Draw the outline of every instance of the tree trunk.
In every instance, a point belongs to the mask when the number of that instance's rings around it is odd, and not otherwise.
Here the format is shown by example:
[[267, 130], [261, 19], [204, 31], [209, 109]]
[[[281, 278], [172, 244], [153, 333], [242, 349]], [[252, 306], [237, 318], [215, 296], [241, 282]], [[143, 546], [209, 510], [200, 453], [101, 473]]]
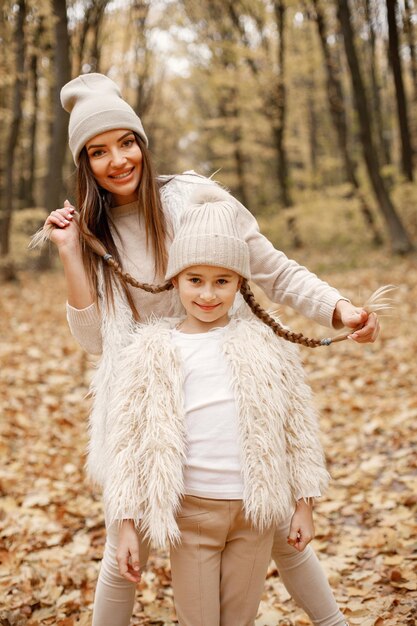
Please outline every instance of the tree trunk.
[[77, 68], [78, 66], [77, 74], [81, 74], [83, 69], [84, 61], [84, 55], [87, 36], [89, 30], [90, 16], [93, 9], [93, 5], [89, 4], [85, 10], [84, 14], [84, 18], [80, 28], [80, 31], [77, 46], [77, 51], [78, 59]]
[[404, 28], [407, 36], [410, 58], [410, 66], [413, 88], [413, 99], [417, 104], [417, 59], [414, 32], [414, 26], [413, 9], [410, 0], [405, 0], [405, 5]]
[[25, 196], [25, 203], [29, 206], [34, 206], [36, 203], [34, 193], [35, 170], [36, 148], [35, 150], [38, 115], [39, 100], [38, 95], [38, 56], [36, 50], [32, 55], [30, 59], [31, 88], [32, 96], [32, 105], [33, 109], [28, 131], [29, 142], [29, 152], [28, 175], [26, 183]]
[[249, 206], [249, 196], [247, 192], [246, 176], [245, 171], [245, 155], [242, 149], [242, 137], [240, 117], [240, 113], [237, 104], [238, 100], [236, 87], [229, 84], [219, 104], [219, 111], [221, 116], [225, 121], [225, 130], [229, 131], [233, 149], [233, 157], [237, 180], [237, 183], [235, 191], [237, 196], [244, 206]]
[[318, 151], [318, 140], [317, 135], [318, 121], [316, 107], [316, 103], [314, 97], [316, 86], [315, 80], [312, 76], [308, 81], [306, 86], [308, 90], [307, 102], [308, 116], [309, 153], [310, 155], [310, 165], [312, 173], [313, 184], [314, 188], [316, 186]]
[[240, 117], [240, 113], [237, 107], [235, 107], [233, 113], [234, 118], [232, 135], [233, 137], [233, 151], [238, 182], [238, 191], [240, 199], [244, 206], [249, 206], [249, 197], [247, 192], [247, 188], [245, 170], [245, 164], [246, 160], [244, 152], [242, 149], [242, 137]]
[[289, 189], [288, 162], [284, 141], [286, 120], [286, 91], [284, 70], [285, 54], [285, 5], [284, 0], [276, 0], [274, 3], [274, 11], [278, 34], [278, 74], [275, 88], [276, 108], [276, 118], [273, 125], [273, 131], [277, 150], [278, 162], [278, 169], [277, 174], [280, 186], [281, 199], [284, 207], [288, 207], [292, 206], [292, 201]]
[[405, 0], [404, 28], [407, 39], [410, 57], [410, 69], [413, 88], [413, 103], [414, 105], [413, 110], [414, 114], [411, 116], [410, 123], [413, 129], [413, 134], [412, 134], [414, 146], [417, 145], [417, 60], [414, 27], [413, 8], [410, 0]]
[[25, 44], [24, 35], [24, 25], [26, 13], [26, 5], [25, 0], [18, 0], [17, 5], [18, 10], [16, 18], [15, 38], [16, 46], [15, 69], [15, 80], [13, 89], [12, 112], [12, 117], [9, 135], [6, 147], [5, 182], [3, 193], [2, 204], [0, 216], [0, 252], [1, 256], [8, 256], [10, 249], [10, 239], [11, 223], [14, 206], [14, 178], [15, 164], [14, 159], [16, 151], [22, 115], [23, 85]]
[[328, 100], [331, 117], [336, 134], [339, 148], [344, 164], [347, 178], [359, 203], [365, 223], [371, 230], [374, 244], [381, 245], [383, 241], [382, 237], [376, 225], [373, 213], [366, 200], [364, 195], [361, 191], [359, 182], [356, 175], [356, 164], [350, 154], [347, 123], [342, 84], [338, 74], [337, 64], [332, 56], [328, 41], [328, 36], [324, 13], [319, 0], [313, 0], [316, 16], [316, 22], [319, 38], [321, 45], [326, 71], [326, 81]]
[[396, 14], [397, 10], [397, 0], [386, 0], [389, 38], [389, 58], [394, 78], [397, 108], [401, 142], [401, 155], [402, 169], [404, 174], [409, 181], [413, 181], [413, 155], [411, 143], [411, 138], [408, 121], [406, 96], [403, 82], [401, 60], [399, 52], [399, 45]]
[[386, 222], [391, 240], [393, 252], [406, 254], [413, 250], [413, 246], [392, 202], [380, 173], [377, 153], [374, 146], [370, 128], [371, 126], [367, 100], [355, 45], [348, 0], [338, 0], [337, 14], [343, 35], [346, 55], [349, 67], [353, 94], [359, 122], [361, 143], [369, 177], [382, 214]]
[[381, 87], [378, 74], [376, 57], [376, 37], [372, 19], [370, 0], [365, 0], [365, 13], [369, 36], [370, 72], [372, 100], [372, 109], [374, 112], [374, 118], [375, 122], [374, 126], [378, 141], [383, 164], [391, 164], [391, 142], [386, 129], [387, 120], [384, 124], [383, 111], [381, 99]]
[[49, 165], [44, 203], [48, 213], [59, 207], [63, 185], [62, 170], [67, 144], [67, 135], [68, 115], [63, 109], [60, 102], [60, 91], [63, 85], [70, 80], [69, 39], [67, 25], [66, 0], [53, 0], [54, 13], [57, 19], [55, 26], [55, 36], [57, 44], [55, 48], [54, 68], [55, 72], [53, 92], [53, 115], [52, 134], [49, 155]]
[[[53, 0], [53, 9], [56, 20], [55, 27], [55, 34], [54, 83], [52, 91], [53, 97], [53, 118], [51, 140], [49, 150], [49, 164], [45, 187], [44, 204], [47, 214], [63, 205], [63, 199], [62, 195], [63, 189], [63, 167], [67, 146], [67, 135], [68, 115], [61, 106], [60, 99], [60, 91], [63, 85], [71, 79], [70, 53], [70, 43], [67, 22], [66, 0]], [[49, 266], [49, 255], [43, 250], [39, 258], [39, 266], [45, 268]]]
[[[288, 160], [285, 146], [286, 116], [287, 110], [285, 76], [285, 10], [286, 12], [285, 0], [275, 0], [273, 4], [278, 34], [278, 60], [276, 90], [276, 101], [277, 115], [275, 120], [273, 120], [273, 131], [277, 153], [278, 161], [278, 169], [277, 174], [280, 186], [281, 199], [284, 209], [291, 207], [293, 203], [290, 190]], [[303, 244], [299, 231], [297, 220], [295, 215], [289, 215], [287, 218], [287, 227], [291, 237], [293, 247], [297, 248], [301, 248]]]
[[135, 66], [138, 79], [136, 94], [135, 110], [139, 116], [146, 119], [146, 115], [152, 103], [153, 95], [153, 89], [151, 81], [152, 70], [151, 65], [152, 53], [148, 39], [148, 19], [150, 8], [150, 1], [134, 0], [131, 10], [131, 18], [134, 25], [134, 42], [132, 43], [135, 53]]
[[[307, 92], [307, 113], [308, 125], [309, 151], [311, 174], [312, 187], [316, 189], [318, 162], [318, 153], [319, 149], [318, 132], [319, 122], [317, 112], [316, 95], [317, 91], [316, 68], [316, 60], [312, 54], [308, 62], [308, 75], [305, 81], [305, 88]], [[306, 39], [307, 49], [314, 50], [314, 44], [310, 28], [307, 24], [304, 35]], [[303, 5], [303, 13], [309, 18], [309, 13], [308, 8]]]
[[93, 40], [91, 50], [90, 61], [91, 71], [96, 72], [100, 72], [101, 48], [99, 44], [102, 24], [106, 7], [108, 3], [108, 0], [97, 0], [94, 4], [94, 9], [90, 26], [93, 33]]

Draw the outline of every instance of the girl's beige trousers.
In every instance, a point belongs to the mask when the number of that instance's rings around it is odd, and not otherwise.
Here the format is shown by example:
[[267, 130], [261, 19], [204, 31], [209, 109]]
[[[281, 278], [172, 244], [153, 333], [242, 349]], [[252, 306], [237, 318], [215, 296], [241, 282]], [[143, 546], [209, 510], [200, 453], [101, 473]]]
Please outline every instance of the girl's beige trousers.
[[[175, 603], [180, 626], [251, 626], [254, 622], [264, 585], [265, 574], [271, 554], [277, 566], [282, 581], [298, 605], [306, 611], [315, 626], [343, 626], [346, 622], [336, 603], [322, 568], [310, 544], [301, 554], [287, 543], [291, 515], [274, 531], [269, 530], [261, 534], [255, 531], [245, 519], [241, 507], [241, 501], [204, 499], [186, 496], [177, 519], [183, 538], [181, 545], [171, 549], [171, 563]], [[96, 591], [92, 626], [129, 626], [135, 597], [135, 586], [120, 576], [116, 559], [118, 528], [114, 525], [109, 529], [100, 573]], [[145, 566], [148, 556], [148, 546], [143, 541], [140, 556], [141, 566]]]

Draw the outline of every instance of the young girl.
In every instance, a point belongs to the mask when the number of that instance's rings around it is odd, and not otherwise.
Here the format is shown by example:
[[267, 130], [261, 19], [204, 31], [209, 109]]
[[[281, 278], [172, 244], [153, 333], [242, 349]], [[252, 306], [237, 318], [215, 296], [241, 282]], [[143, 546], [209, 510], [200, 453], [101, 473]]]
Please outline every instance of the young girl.
[[[183, 210], [197, 187], [209, 181], [193, 173], [156, 179], [147, 145], [147, 139], [141, 121], [121, 95], [115, 83], [102, 74], [87, 74], [72, 80], [61, 91], [62, 104], [70, 114], [69, 143], [77, 169], [77, 214], [69, 203], [49, 215], [42, 234], [56, 244], [64, 269], [68, 292], [67, 313], [71, 333], [88, 352], [102, 355], [93, 382], [95, 400], [90, 420], [89, 475], [101, 486], [106, 469], [102, 454], [103, 444], [106, 438], [107, 409], [113, 392], [113, 375], [119, 350], [129, 342], [129, 335], [138, 319], [146, 320], [150, 315], [169, 316], [176, 313], [176, 301], [171, 290], [155, 294], [129, 288], [129, 272], [146, 283], [162, 282], [166, 269], [167, 251]], [[355, 329], [350, 336], [358, 343], [374, 341], [380, 332], [377, 317], [343, 299], [340, 293], [274, 248], [260, 233], [255, 219], [237, 200], [232, 199], [237, 210], [236, 226], [240, 236], [248, 245], [252, 280], [262, 288], [272, 301], [289, 305], [304, 315], [326, 326], [338, 328], [345, 326]], [[287, 544], [287, 529], [282, 525], [276, 529], [272, 553], [283, 581], [299, 605], [308, 613], [314, 624], [322, 626], [338, 626], [342, 623], [340, 613], [315, 554], [303, 539], [294, 546], [304, 550], [300, 560], [295, 549]], [[109, 527], [102, 568], [97, 586], [94, 614], [107, 615], [107, 621], [94, 618], [94, 626], [126, 626], [129, 622], [134, 600], [135, 585], [119, 576], [116, 559], [117, 527]], [[312, 593], [309, 581], [321, 579], [323, 591], [321, 597]], [[293, 585], [294, 573], [304, 584]], [[142, 549], [142, 560], [146, 562], [146, 554]], [[105, 253], [107, 262], [100, 258]], [[119, 280], [114, 280], [116, 270]]]
[[[119, 539], [119, 570], [129, 580], [138, 580], [140, 548], [134, 526], [158, 546], [170, 541], [174, 597], [180, 626], [250, 626], [255, 622], [276, 526], [285, 523], [288, 530], [298, 502], [304, 523], [308, 525], [307, 501], [321, 494], [328, 481], [310, 395], [295, 346], [273, 335], [286, 331], [250, 300], [251, 306], [272, 328], [255, 319], [229, 315], [239, 289], [247, 296], [250, 275], [249, 249], [236, 230], [237, 210], [230, 195], [217, 187], [201, 187], [192, 200], [195, 204], [182, 215], [181, 224], [170, 249], [166, 279], [176, 287], [187, 315], [181, 320], [154, 321], [138, 327], [120, 356], [114, 378], [115, 395], [109, 403], [106, 444], [103, 450], [107, 471], [104, 483], [104, 499], [109, 525], [122, 521]], [[321, 596], [320, 582], [313, 591]]]

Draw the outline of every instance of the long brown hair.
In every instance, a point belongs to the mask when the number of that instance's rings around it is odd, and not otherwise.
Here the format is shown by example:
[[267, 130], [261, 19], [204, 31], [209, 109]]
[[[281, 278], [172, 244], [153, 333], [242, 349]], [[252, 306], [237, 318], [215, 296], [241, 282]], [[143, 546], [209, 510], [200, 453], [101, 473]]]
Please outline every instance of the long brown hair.
[[[106, 250], [121, 267], [121, 259], [112, 234], [109, 210], [111, 203], [111, 194], [99, 186], [92, 172], [87, 152], [84, 146], [80, 154], [77, 172], [76, 190], [83, 259], [92, 292], [97, 300], [98, 296], [98, 275], [100, 260], [91, 247], [99, 240]], [[138, 190], [138, 198], [137, 211], [143, 216], [145, 225], [147, 249], [152, 253], [155, 260], [155, 275], [165, 275], [167, 263], [167, 253], [166, 246], [167, 226], [161, 203], [156, 177], [156, 173], [148, 150], [142, 139], [134, 132], [137, 143], [142, 151], [142, 175]], [[103, 264], [105, 298], [108, 305], [114, 306], [114, 275], [109, 266]], [[139, 319], [139, 314], [136, 308], [131, 294], [127, 286], [127, 282], [123, 276], [119, 276], [122, 289], [125, 293], [135, 319]]]

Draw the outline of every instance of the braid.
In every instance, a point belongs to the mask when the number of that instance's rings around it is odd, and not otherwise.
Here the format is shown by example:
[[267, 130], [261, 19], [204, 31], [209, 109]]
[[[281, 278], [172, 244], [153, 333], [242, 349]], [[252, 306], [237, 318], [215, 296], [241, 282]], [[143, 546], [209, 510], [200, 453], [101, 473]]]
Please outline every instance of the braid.
[[129, 273], [125, 273], [123, 272], [120, 264], [109, 254], [103, 255], [103, 260], [108, 264], [123, 283], [127, 283], [136, 288], [138, 288], [150, 293], [155, 294], [165, 291], [173, 289], [173, 283], [169, 281], [159, 285], [153, 285], [146, 283], [142, 283], [133, 278]]
[[275, 334], [284, 339], [291, 342], [303, 345], [307, 347], [314, 348], [321, 345], [327, 345], [329, 340], [324, 340], [310, 339], [299, 333], [295, 333], [286, 329], [263, 309], [255, 299], [254, 295], [250, 288], [248, 281], [244, 279], [241, 286], [240, 291], [245, 301], [251, 309], [254, 314], [263, 322], [271, 328]]
[[[245, 301], [258, 318], [272, 329], [275, 334], [284, 339], [293, 343], [300, 344], [312, 348], [332, 343], [332, 339], [326, 339], [320, 340], [307, 338], [303, 334], [294, 332], [286, 329], [262, 308], [256, 300], [247, 280], [243, 278], [240, 291]], [[122, 282], [150, 293], [155, 294], [165, 291], [171, 290], [174, 286], [171, 280], [159, 285], [154, 285], [140, 282], [135, 279], [128, 273], [123, 272], [121, 266], [111, 255], [106, 253], [102, 256], [103, 260], [107, 263]]]
[[113, 258], [111, 254], [107, 253], [102, 243], [89, 229], [86, 224], [77, 218], [76, 219], [80, 228], [80, 232], [84, 241], [92, 250], [96, 254], [102, 258], [118, 277], [124, 286], [127, 283], [136, 288], [138, 288], [150, 293], [155, 294], [172, 289], [173, 285], [171, 281], [169, 281], [159, 285], [153, 285], [146, 283], [142, 283], [133, 278], [129, 273], [124, 273], [119, 262]]
[[[334, 338], [318, 339], [311, 339], [306, 337], [301, 333], [296, 333], [285, 328], [264, 309], [259, 304], [256, 300], [247, 280], [243, 278], [240, 291], [245, 301], [256, 316], [263, 322], [271, 328], [276, 335], [290, 342], [303, 345], [310, 348], [327, 345], [346, 339], [347, 335], [340, 335]], [[174, 287], [172, 281], [170, 280], [158, 285], [152, 285], [148, 283], [143, 283], [136, 280], [128, 273], [123, 272], [120, 264], [109, 253], [101, 254], [103, 261], [107, 263], [122, 282], [150, 293], [155, 294], [170, 290]]]

